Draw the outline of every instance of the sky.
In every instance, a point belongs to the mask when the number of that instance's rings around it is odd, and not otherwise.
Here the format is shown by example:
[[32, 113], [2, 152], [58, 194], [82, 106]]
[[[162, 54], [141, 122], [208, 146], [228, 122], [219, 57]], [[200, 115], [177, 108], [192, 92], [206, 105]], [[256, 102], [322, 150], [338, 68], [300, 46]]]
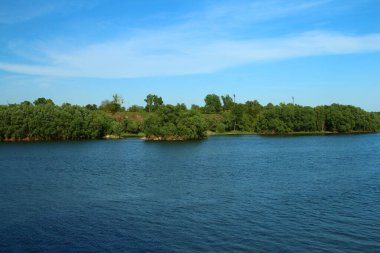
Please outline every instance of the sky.
[[297, 104], [313, 106], [335, 103], [356, 105], [368, 111], [380, 111], [380, 0], [374, 0], [206, 0], [94, 0], [90, 1], [84, 0], [2, 0], [0, 10], [0, 104], [17, 103], [27, 100], [32, 101], [39, 97], [51, 98], [58, 104], [66, 102], [82, 105], [97, 104], [117, 93], [124, 98], [126, 107], [136, 104], [144, 106], [144, 98], [150, 93], [162, 96], [165, 103], [175, 104], [179, 103], [204, 105], [204, 96], [213, 92], [218, 95], [235, 94], [237, 103], [255, 99], [264, 105], [270, 102], [275, 104], [292, 102], [292, 96]]

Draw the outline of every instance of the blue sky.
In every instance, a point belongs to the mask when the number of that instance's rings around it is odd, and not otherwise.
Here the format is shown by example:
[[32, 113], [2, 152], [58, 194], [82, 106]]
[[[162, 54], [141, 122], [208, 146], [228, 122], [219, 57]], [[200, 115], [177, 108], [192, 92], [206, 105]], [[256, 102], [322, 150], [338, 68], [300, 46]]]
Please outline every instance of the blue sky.
[[312, 0], [308, 1], [292, 0], [236, 0], [232, 1], [200, 0], [169, 0], [109, 1], [59, 0], [54, 1], [36, 0], [3, 0], [0, 9], [0, 104], [16, 103], [41, 97], [51, 98], [59, 104], [65, 102], [83, 105], [90, 103], [97, 104], [117, 93], [123, 96], [127, 107], [133, 104], [143, 105], [145, 96], [150, 93], [161, 95], [166, 103], [203, 104], [204, 96], [211, 92], [220, 95], [235, 94], [238, 102], [257, 99], [261, 104], [290, 102], [293, 95], [297, 104], [312, 106], [331, 103], [352, 104], [370, 111], [380, 111], [380, 0]]

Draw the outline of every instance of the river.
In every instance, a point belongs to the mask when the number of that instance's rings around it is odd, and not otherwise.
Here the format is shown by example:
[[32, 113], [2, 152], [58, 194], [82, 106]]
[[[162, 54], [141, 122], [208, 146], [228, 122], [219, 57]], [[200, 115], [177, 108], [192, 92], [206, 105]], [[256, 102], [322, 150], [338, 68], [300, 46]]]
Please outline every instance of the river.
[[215, 136], [203, 141], [179, 142], [148, 142], [136, 139], [63, 142], [0, 143], [0, 252], [206, 252], [255, 252], [282, 251], [297, 252], [316, 251], [371, 252], [380, 251], [380, 134], [280, 137], [250, 136]]

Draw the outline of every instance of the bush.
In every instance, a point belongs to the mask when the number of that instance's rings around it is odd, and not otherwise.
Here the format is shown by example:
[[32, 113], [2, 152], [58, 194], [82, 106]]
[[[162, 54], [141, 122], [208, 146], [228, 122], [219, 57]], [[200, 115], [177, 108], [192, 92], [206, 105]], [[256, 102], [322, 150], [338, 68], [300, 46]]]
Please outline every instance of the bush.
[[216, 128], [216, 132], [221, 133], [225, 132], [226, 128], [225, 124], [221, 123], [219, 123]]

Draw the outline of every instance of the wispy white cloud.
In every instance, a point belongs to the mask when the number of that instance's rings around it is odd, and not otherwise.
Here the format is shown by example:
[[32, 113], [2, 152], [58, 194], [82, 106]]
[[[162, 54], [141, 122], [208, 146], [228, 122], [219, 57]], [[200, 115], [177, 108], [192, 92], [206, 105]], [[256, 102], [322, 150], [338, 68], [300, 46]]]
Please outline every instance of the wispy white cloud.
[[247, 63], [274, 60], [281, 60], [299, 57], [333, 54], [343, 54], [360, 53], [372, 51], [380, 51], [380, 34], [376, 34], [361, 36], [351, 36], [322, 32], [310, 32], [281, 38], [262, 39], [248, 40], [219, 40], [206, 43], [195, 41], [189, 42], [182, 38], [165, 37], [157, 38], [152, 37], [136, 38], [125, 41], [119, 41], [93, 45], [84, 49], [65, 54], [51, 52], [49, 56], [52, 65], [40, 66], [16, 64], [11, 64], [0, 62], [0, 69], [13, 72], [37, 75], [115, 78], [158, 76], [167, 75], [181, 75], [213, 72], [221, 69]]
[[339, 33], [322, 31], [312, 31], [276, 37], [262, 38], [253, 36], [233, 37], [233, 27], [250, 24], [256, 22], [304, 12], [328, 4], [327, 0], [307, 2], [291, 1], [284, 5], [279, 5], [279, 1], [262, 2], [258, 1], [251, 2], [247, 5], [227, 6], [214, 7], [204, 12], [189, 14], [181, 23], [174, 26], [153, 30], [137, 31], [123, 39], [115, 39], [100, 43], [96, 43], [80, 48], [67, 50], [54, 48], [49, 44], [41, 45], [36, 55], [41, 56], [43, 64], [17, 64], [0, 61], [0, 69], [6, 71], [34, 75], [80, 77], [123, 78], [208, 73], [243, 64], [321, 55], [340, 54], [349, 54], [376, 51], [380, 51], [380, 34], [354, 35], [347, 35]]

